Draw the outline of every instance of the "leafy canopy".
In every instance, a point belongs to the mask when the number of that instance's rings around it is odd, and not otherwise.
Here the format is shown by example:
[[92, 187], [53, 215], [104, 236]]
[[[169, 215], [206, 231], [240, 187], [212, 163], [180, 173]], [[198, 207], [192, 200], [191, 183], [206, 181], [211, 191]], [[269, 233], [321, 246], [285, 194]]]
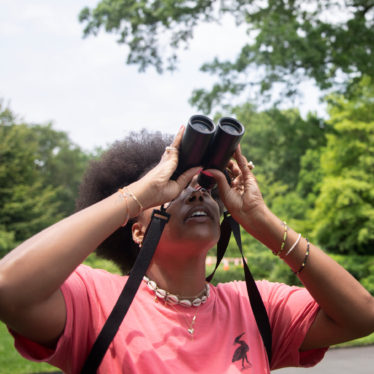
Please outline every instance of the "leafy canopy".
[[89, 157], [70, 141], [66, 133], [54, 130], [51, 125], [32, 125], [19, 121], [9, 108], [4, 107], [0, 99], [0, 257], [13, 248], [18, 243], [30, 237], [41, 230], [73, 212], [78, 186]]
[[332, 251], [344, 253], [352, 253], [371, 254], [374, 242], [374, 137], [374, 86], [370, 78], [366, 78], [355, 88], [354, 97], [349, 100], [341, 96], [334, 96], [330, 97], [329, 121], [334, 131], [327, 135], [327, 145], [321, 156], [321, 166], [323, 177], [321, 190], [317, 199], [314, 213], [315, 229], [315, 236], [319, 243]]
[[[296, 109], [282, 110], [275, 108], [259, 111], [252, 105], [244, 104], [234, 108], [233, 113], [238, 120], [245, 125], [246, 131], [241, 143], [242, 150], [248, 159], [253, 161], [256, 166], [254, 173], [259, 184], [266, 203], [274, 213], [295, 227], [295, 220], [304, 221], [308, 210], [312, 208], [321, 178], [318, 174], [320, 168], [319, 159], [321, 150], [326, 144], [326, 134], [330, 129], [319, 119], [311, 114], [304, 120]], [[257, 253], [263, 247], [246, 235], [243, 235], [244, 247], [251, 253]], [[237, 255], [237, 249], [235, 243], [230, 243], [229, 254], [233, 256]]]
[[118, 43], [128, 45], [127, 63], [138, 65], [141, 72], [152, 65], [159, 72], [176, 68], [178, 50], [187, 47], [198, 25], [204, 22], [219, 22], [226, 16], [234, 18], [238, 26], [245, 26], [247, 37], [241, 49], [233, 60], [222, 61], [217, 58], [201, 67], [202, 71], [216, 75], [218, 79], [210, 90], [196, 89], [190, 101], [208, 114], [216, 104], [221, 104], [234, 95], [256, 91], [262, 97], [273, 88], [275, 83], [281, 83], [283, 88], [279, 96], [281, 100], [297, 93], [298, 84], [305, 79], [312, 79], [320, 89], [325, 90], [330, 88], [346, 90], [365, 75], [374, 78], [374, 61], [372, 57], [374, 44], [374, 0], [311, 0], [307, 2], [303, 0], [254, 0], [250, 1], [236, 0], [225, 1], [201, 0], [101, 0], [95, 8], [91, 9], [87, 7], [80, 12], [79, 20], [85, 24], [84, 35], [96, 35], [102, 27], [106, 32], [119, 34]]

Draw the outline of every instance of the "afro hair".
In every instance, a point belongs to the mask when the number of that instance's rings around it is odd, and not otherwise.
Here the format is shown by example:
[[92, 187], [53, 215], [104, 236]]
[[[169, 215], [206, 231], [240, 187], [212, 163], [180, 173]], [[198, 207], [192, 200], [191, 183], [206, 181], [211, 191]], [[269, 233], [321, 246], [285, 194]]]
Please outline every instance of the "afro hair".
[[[172, 139], [171, 135], [163, 135], [158, 132], [153, 133], [143, 130], [139, 133], [130, 133], [124, 140], [115, 142], [98, 160], [93, 160], [90, 164], [82, 180], [76, 205], [77, 210], [83, 209], [115, 193], [118, 189], [128, 185], [136, 181], [159, 162], [166, 146], [171, 143]], [[133, 219], [125, 226], [118, 229], [98, 246], [97, 250], [97, 254], [101, 257], [114, 261], [120, 268], [123, 273], [127, 274], [133, 266], [139, 250], [139, 246], [132, 240], [132, 225], [136, 219]]]

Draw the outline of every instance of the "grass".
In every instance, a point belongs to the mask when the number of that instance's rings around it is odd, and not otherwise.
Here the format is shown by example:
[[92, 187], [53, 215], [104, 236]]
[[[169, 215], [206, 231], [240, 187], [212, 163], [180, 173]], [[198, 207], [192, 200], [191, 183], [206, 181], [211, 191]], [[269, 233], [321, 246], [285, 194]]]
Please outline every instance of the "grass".
[[0, 372], [3, 374], [25, 374], [45, 372], [56, 372], [56, 368], [44, 363], [35, 363], [27, 360], [20, 356], [14, 347], [14, 341], [12, 337], [9, 333], [5, 325], [0, 322]]
[[[25, 374], [51, 372], [56, 372], [57, 369], [45, 363], [33, 363], [21, 357], [14, 348], [14, 342], [5, 325], [0, 322], [0, 370], [1, 374]], [[228, 281], [232, 279], [243, 279], [243, 271], [241, 267], [235, 268], [231, 267], [230, 271], [223, 271], [220, 266], [218, 269], [213, 283]], [[86, 262], [89, 266], [104, 268], [117, 274], [119, 271], [111, 262], [99, 259], [94, 256], [90, 256]], [[370, 345], [374, 345], [374, 333], [366, 337], [334, 346], [334, 348]]]
[[371, 334], [371, 335], [358, 339], [351, 341], [343, 343], [333, 346], [333, 348], [355, 347], [363, 346], [374, 345], [374, 333]]

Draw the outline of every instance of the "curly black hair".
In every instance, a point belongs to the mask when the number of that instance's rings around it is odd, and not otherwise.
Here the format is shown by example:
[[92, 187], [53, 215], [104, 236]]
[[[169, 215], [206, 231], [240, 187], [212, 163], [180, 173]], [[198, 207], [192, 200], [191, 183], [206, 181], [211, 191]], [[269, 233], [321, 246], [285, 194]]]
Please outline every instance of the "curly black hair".
[[[166, 146], [170, 144], [172, 140], [171, 135], [164, 135], [159, 132], [150, 132], [143, 130], [139, 133], [130, 133], [124, 140], [115, 142], [99, 159], [91, 162], [83, 178], [76, 203], [77, 210], [80, 210], [93, 204], [109, 196], [114, 193], [119, 189], [136, 181], [159, 162]], [[104, 241], [100, 245], [97, 249], [97, 254], [101, 257], [114, 261], [120, 268], [123, 273], [127, 274], [133, 266], [139, 250], [139, 246], [133, 241], [131, 228], [132, 224], [135, 220], [130, 221], [126, 226], [118, 229]]]

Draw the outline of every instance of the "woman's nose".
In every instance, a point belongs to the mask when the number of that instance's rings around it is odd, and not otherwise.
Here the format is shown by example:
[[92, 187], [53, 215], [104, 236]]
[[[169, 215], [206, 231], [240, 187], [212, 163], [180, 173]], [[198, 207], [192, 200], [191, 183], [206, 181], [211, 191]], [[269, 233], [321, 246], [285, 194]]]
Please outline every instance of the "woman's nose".
[[205, 189], [201, 187], [198, 188], [193, 190], [188, 197], [188, 202], [193, 202], [197, 200], [203, 203], [205, 194], [209, 192]]

